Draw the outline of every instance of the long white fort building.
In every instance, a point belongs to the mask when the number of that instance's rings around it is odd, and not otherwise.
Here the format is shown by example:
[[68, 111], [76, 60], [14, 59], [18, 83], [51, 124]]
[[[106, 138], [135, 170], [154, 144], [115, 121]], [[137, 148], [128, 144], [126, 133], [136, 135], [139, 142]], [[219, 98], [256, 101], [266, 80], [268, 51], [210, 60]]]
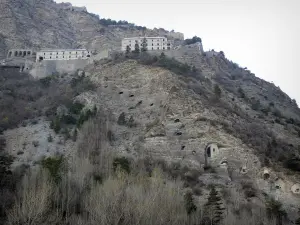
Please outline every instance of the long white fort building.
[[132, 51], [135, 49], [135, 45], [138, 44], [140, 49], [141, 49], [143, 45], [142, 44], [145, 38], [147, 45], [147, 50], [151, 51], [152, 50], [170, 50], [172, 46], [171, 45], [171, 44], [167, 39], [166, 37], [133, 37], [131, 38], [124, 38], [122, 41], [122, 51], [126, 51], [127, 45]]
[[91, 52], [85, 49], [45, 49], [36, 53], [36, 61], [51, 60], [66, 60], [83, 59], [87, 59], [91, 56]]

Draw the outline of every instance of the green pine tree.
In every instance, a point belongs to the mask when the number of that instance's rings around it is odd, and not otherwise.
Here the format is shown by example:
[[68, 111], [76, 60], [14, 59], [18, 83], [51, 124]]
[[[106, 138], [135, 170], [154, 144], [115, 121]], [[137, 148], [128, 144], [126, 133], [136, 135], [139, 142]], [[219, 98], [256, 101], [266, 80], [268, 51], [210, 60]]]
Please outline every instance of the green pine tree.
[[283, 224], [283, 220], [286, 219], [287, 215], [287, 214], [283, 208], [282, 210], [282, 206], [281, 202], [274, 200], [276, 199], [271, 198], [266, 201], [266, 208], [268, 217], [270, 218], [274, 217], [276, 220], [276, 225], [281, 225]]
[[212, 186], [210, 192], [207, 202], [205, 205], [204, 210], [204, 219], [203, 223], [206, 225], [207, 224], [212, 225], [216, 225], [220, 224], [220, 223], [224, 209], [222, 206], [223, 205], [221, 197], [220, 197], [218, 192], [215, 187], [216, 186]]
[[137, 42], [135, 45], [135, 50], [133, 51], [135, 54], [139, 54], [140, 52], [139, 44]]
[[147, 41], [145, 37], [142, 42], [142, 45], [141, 52], [143, 52], [147, 51]]
[[220, 87], [216, 84], [214, 87], [214, 91], [216, 96], [218, 99], [221, 98], [222, 91], [221, 91]]
[[129, 47], [127, 44], [126, 48], [126, 52], [125, 53], [126, 57], [128, 57], [131, 51], [130, 45]]
[[77, 129], [75, 126], [72, 137], [72, 141], [75, 142], [77, 139], [78, 131], [77, 133]]
[[300, 225], [300, 208], [299, 207], [298, 212], [299, 218], [297, 219], [296, 219], [295, 223], [296, 225]]
[[53, 123], [54, 127], [53, 125], [53, 128], [55, 132], [55, 133], [59, 133], [60, 129], [61, 129], [60, 118], [58, 117], [56, 117]]
[[192, 192], [187, 192], [184, 197], [185, 202], [185, 206], [187, 214], [190, 215], [194, 212], [196, 212], [197, 208], [197, 207], [194, 203], [194, 198], [193, 200]]

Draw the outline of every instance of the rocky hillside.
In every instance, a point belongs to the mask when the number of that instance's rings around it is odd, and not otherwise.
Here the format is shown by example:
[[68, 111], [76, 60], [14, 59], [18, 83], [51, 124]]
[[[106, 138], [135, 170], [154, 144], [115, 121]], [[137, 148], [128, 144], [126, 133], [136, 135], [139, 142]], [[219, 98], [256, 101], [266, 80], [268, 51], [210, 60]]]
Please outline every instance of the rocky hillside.
[[[56, 74], [37, 80], [14, 69], [0, 68], [0, 188], [4, 190], [0, 195], [0, 224], [7, 220], [11, 224], [165, 224], [230, 224], [279, 224], [294, 224], [298, 217], [300, 193], [300, 111], [295, 101], [274, 85], [258, 78], [246, 68], [242, 68], [229, 60], [223, 52], [200, 54], [198, 44], [180, 46], [168, 52], [125, 53], [115, 52], [110, 58], [92, 62], [83, 70], [72, 74]], [[57, 4], [50, 0], [5, 0], [0, 6], [0, 55], [10, 48], [27, 47], [38, 48], [42, 47], [69, 48], [85, 47], [97, 50], [120, 47], [121, 38], [128, 36], [149, 35], [169, 35], [166, 30], [150, 30], [135, 26], [107, 26], [110, 22], [69, 4]]]
[[0, 6], [0, 17], [1, 21], [0, 30], [0, 58], [4, 57], [7, 50], [11, 48], [77, 48], [84, 47], [93, 50], [100, 50], [110, 48], [115, 48], [119, 49], [121, 46], [121, 39], [125, 37], [135, 36], [139, 36], [143, 34], [154, 36], [161, 35], [166, 35], [169, 33], [163, 29], [151, 30], [136, 26], [108, 26], [108, 21], [100, 21], [99, 16], [89, 13], [83, 8], [78, 8], [68, 4], [58, 4], [51, 0], [3, 0]]

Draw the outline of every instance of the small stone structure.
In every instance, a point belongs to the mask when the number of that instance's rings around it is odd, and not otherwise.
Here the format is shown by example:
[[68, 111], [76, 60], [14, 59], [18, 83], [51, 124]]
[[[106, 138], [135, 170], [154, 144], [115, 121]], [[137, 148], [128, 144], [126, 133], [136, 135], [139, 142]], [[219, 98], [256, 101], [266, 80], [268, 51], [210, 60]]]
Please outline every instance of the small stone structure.
[[247, 174], [248, 172], [248, 170], [246, 166], [245, 165], [241, 167], [240, 172], [242, 174]]
[[217, 143], [209, 143], [205, 148], [205, 155], [204, 153], [205, 159], [205, 167], [207, 167], [211, 166], [213, 161], [216, 160], [217, 157], [219, 153], [219, 149], [217, 145]]
[[212, 50], [204, 52], [206, 53], [204, 54], [208, 57], [219, 56], [217, 55], [223, 54], [221, 52], [217, 52], [212, 49]]
[[221, 161], [219, 165], [221, 168], [228, 168], [228, 161], [226, 157], [224, 157]]
[[35, 57], [36, 53], [31, 49], [12, 49], [8, 51], [7, 55], [7, 59], [14, 58], [20, 58], [31, 57]]
[[270, 178], [270, 170], [268, 168], [264, 168], [263, 173], [263, 179], [267, 180], [268, 179]]
[[285, 182], [281, 179], [280, 178], [276, 178], [275, 182], [274, 183], [275, 188], [276, 190], [285, 191], [285, 186], [286, 186]]
[[300, 184], [298, 183], [294, 184], [291, 188], [291, 191], [293, 194], [300, 195]]
[[71, 3], [68, 2], [64, 3], [65, 2], [58, 4], [59, 7], [64, 10], [67, 10], [79, 12], [87, 12], [87, 11], [86, 7], [76, 7], [71, 4]]

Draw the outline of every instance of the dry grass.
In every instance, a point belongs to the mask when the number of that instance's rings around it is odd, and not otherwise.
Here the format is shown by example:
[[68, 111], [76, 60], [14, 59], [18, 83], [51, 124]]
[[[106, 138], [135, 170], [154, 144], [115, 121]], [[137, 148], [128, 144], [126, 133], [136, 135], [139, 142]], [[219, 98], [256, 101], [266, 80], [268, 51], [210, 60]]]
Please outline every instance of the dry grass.
[[26, 175], [23, 179], [22, 185], [20, 187], [16, 202], [13, 208], [9, 211], [8, 216], [8, 225], [17, 225], [21, 224], [28, 225], [38, 225], [48, 220], [51, 209], [51, 200], [53, 196], [53, 184], [49, 180], [47, 174], [43, 171], [33, 174]]
[[122, 175], [118, 178], [112, 178], [112, 177], [105, 181], [103, 185], [96, 184], [91, 191], [85, 200], [85, 206], [90, 215], [88, 222], [90, 224], [143, 224], [147, 225], [154, 224], [168, 224], [172, 225], [187, 224], [188, 217], [185, 211], [183, 195], [180, 190], [180, 185], [174, 182], [167, 182], [166, 184], [159, 171], [155, 171], [152, 178], [140, 176], [134, 177]]

